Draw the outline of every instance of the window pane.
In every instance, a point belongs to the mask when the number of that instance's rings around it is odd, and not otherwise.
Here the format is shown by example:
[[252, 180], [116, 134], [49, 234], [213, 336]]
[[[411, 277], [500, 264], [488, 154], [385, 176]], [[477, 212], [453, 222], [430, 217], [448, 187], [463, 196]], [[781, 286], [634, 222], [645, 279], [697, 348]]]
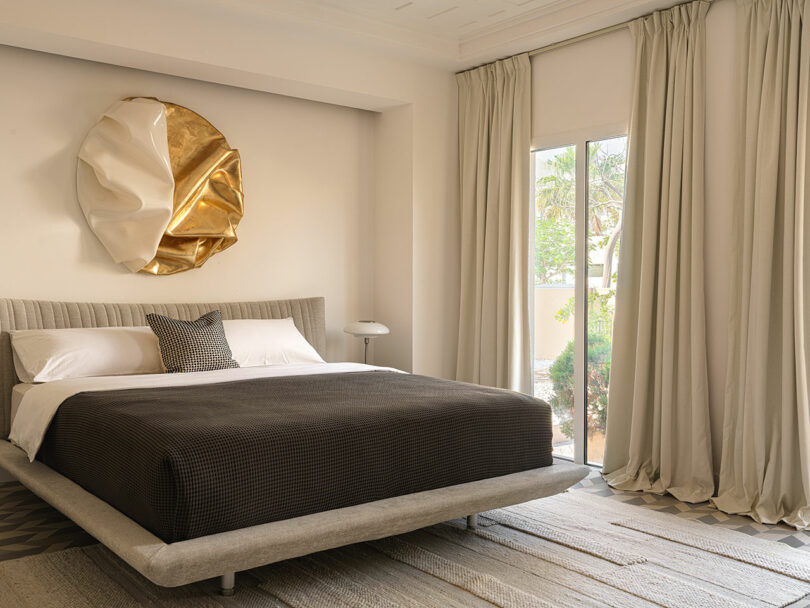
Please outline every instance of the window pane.
[[587, 459], [589, 463], [602, 465], [603, 461], [612, 334], [615, 305], [615, 293], [624, 193], [627, 137], [620, 137], [588, 143], [588, 236], [587, 343], [586, 392], [587, 414]]
[[555, 455], [574, 459], [573, 408], [574, 402], [574, 334], [575, 227], [576, 181], [576, 150], [575, 145], [536, 152], [532, 156], [535, 164], [535, 255], [534, 334], [535, 372], [534, 395], [551, 404], [553, 413], [553, 443]]

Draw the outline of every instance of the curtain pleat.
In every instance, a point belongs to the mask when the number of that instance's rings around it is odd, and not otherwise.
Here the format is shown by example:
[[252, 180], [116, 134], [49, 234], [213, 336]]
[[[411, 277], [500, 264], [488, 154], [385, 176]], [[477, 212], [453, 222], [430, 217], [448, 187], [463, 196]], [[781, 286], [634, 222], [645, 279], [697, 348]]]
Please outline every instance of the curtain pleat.
[[613, 337], [606, 442], [603, 471], [609, 484], [622, 489], [670, 493], [682, 501], [695, 502], [707, 500], [714, 492], [709, 421], [703, 262], [704, 218], [705, 18], [710, 3], [697, 1], [654, 13], [630, 23], [635, 47], [633, 102], [629, 135], [628, 166]]
[[532, 393], [529, 311], [530, 155], [530, 103], [531, 69], [527, 53], [458, 74], [461, 226], [461, 288], [457, 377], [461, 380], [527, 392]]
[[808, 393], [810, 329], [810, 222], [808, 202], [810, 172], [808, 152], [808, 94], [810, 90], [810, 26], [807, 0], [745, 0], [738, 2], [738, 132], [740, 136], [737, 194], [738, 208], [732, 224], [735, 242], [733, 276], [730, 297], [729, 343], [722, 454], [718, 496], [712, 500], [721, 511], [746, 514], [761, 522], [774, 523], [781, 520], [799, 528], [810, 529], [810, 397]]

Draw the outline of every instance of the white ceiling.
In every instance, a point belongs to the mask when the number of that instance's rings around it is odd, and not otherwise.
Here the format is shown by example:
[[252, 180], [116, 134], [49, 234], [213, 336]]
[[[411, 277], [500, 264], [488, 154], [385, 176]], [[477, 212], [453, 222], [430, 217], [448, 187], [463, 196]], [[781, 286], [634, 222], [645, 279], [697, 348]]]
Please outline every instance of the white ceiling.
[[453, 39], [460, 39], [472, 36], [488, 27], [500, 24], [510, 19], [523, 16], [554, 4], [560, 4], [560, 0], [347, 0], [310, 0], [314, 4], [318, 4], [380, 21], [392, 25]]
[[393, 51], [452, 69], [461, 69], [516, 53], [529, 50], [622, 22], [677, 3], [684, 0], [233, 0], [249, 6], [267, 17], [283, 18], [324, 30], [347, 33], [367, 42], [371, 41], [381, 49]]

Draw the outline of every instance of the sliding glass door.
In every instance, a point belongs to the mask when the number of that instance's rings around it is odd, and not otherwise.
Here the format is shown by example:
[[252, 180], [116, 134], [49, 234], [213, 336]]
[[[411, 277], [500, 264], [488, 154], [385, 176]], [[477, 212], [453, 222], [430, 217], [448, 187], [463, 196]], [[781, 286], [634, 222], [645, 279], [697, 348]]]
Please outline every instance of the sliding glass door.
[[535, 229], [534, 234], [534, 307], [533, 332], [535, 395], [549, 402], [553, 411], [554, 429], [553, 443], [555, 456], [598, 465], [602, 464], [610, 364], [610, 353], [624, 192], [626, 136], [596, 140], [584, 140], [564, 146], [533, 151]]
[[574, 460], [574, 390], [573, 375], [574, 353], [574, 325], [564, 318], [574, 301], [576, 257], [576, 145], [534, 152], [535, 184], [534, 280], [534, 394], [552, 405], [554, 416], [553, 438], [554, 454]]

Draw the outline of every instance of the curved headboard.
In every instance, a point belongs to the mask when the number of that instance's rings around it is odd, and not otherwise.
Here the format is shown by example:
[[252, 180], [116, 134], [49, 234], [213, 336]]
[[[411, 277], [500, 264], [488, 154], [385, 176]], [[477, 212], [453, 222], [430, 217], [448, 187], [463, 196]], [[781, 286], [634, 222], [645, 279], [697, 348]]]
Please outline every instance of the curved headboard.
[[268, 319], [292, 317], [296, 326], [321, 355], [325, 357], [326, 344], [325, 321], [325, 299], [320, 297], [302, 299], [228, 303], [158, 304], [126, 304], [59, 302], [28, 300], [0, 299], [0, 432], [2, 437], [7, 437], [9, 432], [12, 388], [18, 382], [13, 364], [9, 331], [17, 329], [110, 327], [146, 325], [145, 315], [152, 312], [184, 320], [193, 320], [211, 310], [220, 309], [223, 319]]

